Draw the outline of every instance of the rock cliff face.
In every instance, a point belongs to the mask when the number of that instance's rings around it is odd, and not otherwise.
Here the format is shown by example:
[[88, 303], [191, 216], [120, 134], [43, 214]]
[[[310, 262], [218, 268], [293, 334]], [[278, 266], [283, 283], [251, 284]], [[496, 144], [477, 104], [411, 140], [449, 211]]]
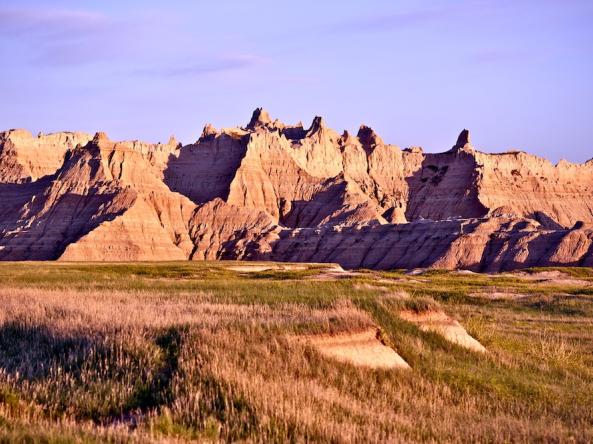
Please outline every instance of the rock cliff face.
[[105, 134], [59, 133], [34, 137], [24, 129], [0, 133], [0, 260], [154, 260], [247, 259], [289, 261], [337, 262], [346, 267], [389, 268], [435, 267], [495, 271], [539, 265], [593, 265], [593, 161], [578, 165], [562, 161], [555, 166], [544, 159], [521, 152], [486, 154], [472, 148], [469, 131], [463, 130], [451, 150], [438, 154], [427, 154], [417, 147], [403, 149], [387, 144], [369, 127], [362, 125], [356, 135], [335, 132], [316, 116], [310, 126], [284, 124], [258, 108], [245, 127], [218, 130], [207, 124], [197, 142], [183, 146], [171, 138], [167, 144], [111, 141]]

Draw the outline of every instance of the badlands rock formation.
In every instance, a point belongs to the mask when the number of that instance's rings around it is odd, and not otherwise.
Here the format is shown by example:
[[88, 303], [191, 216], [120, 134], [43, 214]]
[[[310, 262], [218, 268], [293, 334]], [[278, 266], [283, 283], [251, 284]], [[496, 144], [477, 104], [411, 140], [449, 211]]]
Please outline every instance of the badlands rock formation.
[[257, 109], [245, 127], [218, 130], [207, 124], [197, 142], [183, 146], [171, 138], [167, 144], [111, 141], [105, 134], [62, 133], [34, 136], [22, 129], [0, 133], [0, 260], [171, 260], [232, 259], [322, 262], [337, 262], [345, 267], [390, 268], [430, 267], [496, 271], [539, 265], [593, 265], [593, 160], [580, 165], [562, 161], [555, 165], [544, 159], [521, 152], [486, 154], [472, 148], [469, 131], [463, 130], [453, 148], [443, 153], [429, 154], [416, 147], [402, 149], [385, 143], [371, 128], [362, 125], [357, 134], [335, 132], [318, 116], [307, 129], [302, 124], [288, 125], [272, 119], [266, 111]]

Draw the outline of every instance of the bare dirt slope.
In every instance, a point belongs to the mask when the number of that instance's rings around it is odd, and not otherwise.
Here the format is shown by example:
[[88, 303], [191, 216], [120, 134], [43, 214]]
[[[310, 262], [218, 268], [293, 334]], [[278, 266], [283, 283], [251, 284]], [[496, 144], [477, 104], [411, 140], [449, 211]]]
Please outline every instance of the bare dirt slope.
[[323, 355], [336, 360], [349, 363], [358, 366], [373, 368], [392, 369], [398, 368], [403, 369], [410, 368], [403, 358], [392, 349], [381, 341], [379, 333], [375, 327], [361, 332], [349, 332], [332, 335], [311, 335], [298, 337], [297, 340], [312, 346]]

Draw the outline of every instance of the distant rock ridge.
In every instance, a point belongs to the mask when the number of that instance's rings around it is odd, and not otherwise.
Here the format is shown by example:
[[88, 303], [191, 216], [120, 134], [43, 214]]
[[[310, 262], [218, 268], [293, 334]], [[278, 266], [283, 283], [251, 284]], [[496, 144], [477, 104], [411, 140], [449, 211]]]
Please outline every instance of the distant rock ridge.
[[468, 129], [462, 130], [451, 150], [440, 153], [424, 153], [420, 147], [400, 148], [388, 144], [370, 127], [362, 124], [356, 134], [335, 132], [317, 115], [307, 129], [301, 122], [291, 126], [273, 118], [262, 108], [256, 109], [246, 127], [217, 129], [207, 123], [195, 144], [181, 145], [173, 136], [164, 145], [134, 141], [114, 142], [104, 133], [89, 134], [67, 132], [34, 136], [26, 130], [11, 130], [0, 133], [0, 260], [123, 260], [242, 259], [338, 262], [347, 267], [388, 268], [432, 267], [495, 271], [538, 265], [593, 265], [593, 160], [580, 165], [562, 161], [555, 165], [545, 159], [522, 152], [487, 154], [473, 148]]

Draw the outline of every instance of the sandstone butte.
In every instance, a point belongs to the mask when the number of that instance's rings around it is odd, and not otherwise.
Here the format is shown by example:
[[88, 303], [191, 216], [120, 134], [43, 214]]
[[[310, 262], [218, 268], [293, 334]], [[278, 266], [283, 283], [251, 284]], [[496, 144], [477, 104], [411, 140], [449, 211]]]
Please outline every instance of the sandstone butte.
[[491, 155], [473, 149], [468, 130], [463, 130], [453, 148], [440, 154], [425, 153], [418, 147], [403, 149], [385, 143], [370, 127], [361, 126], [358, 134], [338, 133], [326, 126], [324, 120], [316, 116], [309, 128], [285, 125], [258, 108], [245, 127], [217, 130], [208, 124], [197, 142], [183, 146], [172, 137], [167, 144], [111, 141], [105, 134], [61, 133], [34, 136], [23, 129], [0, 132], [0, 260], [126, 261], [227, 259], [324, 262], [336, 262], [347, 268], [363, 267], [377, 269], [428, 267], [492, 272], [532, 266], [593, 266], [593, 160], [580, 165], [561, 160], [556, 166], [544, 159], [518, 151]]

